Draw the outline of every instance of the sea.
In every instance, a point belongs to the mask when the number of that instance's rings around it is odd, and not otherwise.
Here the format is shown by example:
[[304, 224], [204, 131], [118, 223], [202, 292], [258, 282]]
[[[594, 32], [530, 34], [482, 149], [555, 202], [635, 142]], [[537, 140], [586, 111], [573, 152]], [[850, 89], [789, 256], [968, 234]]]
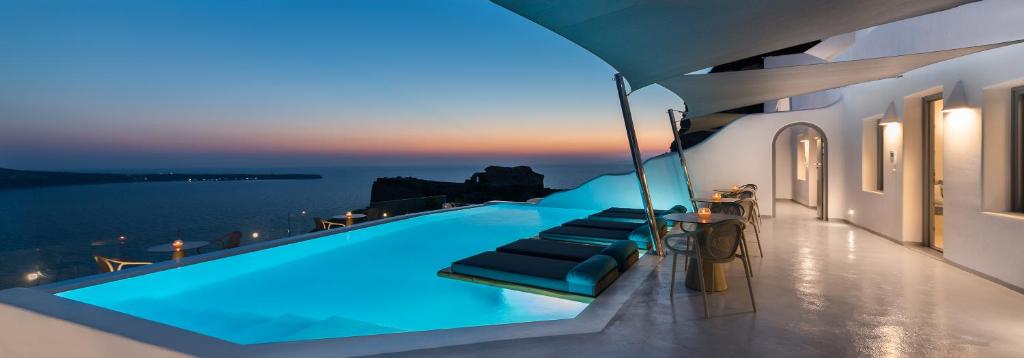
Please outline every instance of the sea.
[[[149, 252], [147, 248], [179, 239], [186, 241], [210, 241], [232, 231], [243, 231], [244, 244], [305, 233], [312, 229], [312, 217], [329, 217], [368, 206], [372, 182], [379, 177], [414, 177], [431, 180], [461, 182], [484, 169], [480, 166], [350, 166], [346, 167], [193, 169], [178, 169], [176, 173], [320, 174], [324, 178], [317, 180], [281, 180], [135, 183], [63, 186], [0, 191], [0, 288], [39, 285], [98, 273], [93, 254], [138, 261], [158, 261], [170, 259], [168, 254]], [[569, 190], [600, 174], [628, 172], [632, 165], [627, 162], [603, 164], [548, 164], [530, 166], [537, 172], [545, 175], [545, 186]], [[130, 171], [105, 170], [113, 173]]]

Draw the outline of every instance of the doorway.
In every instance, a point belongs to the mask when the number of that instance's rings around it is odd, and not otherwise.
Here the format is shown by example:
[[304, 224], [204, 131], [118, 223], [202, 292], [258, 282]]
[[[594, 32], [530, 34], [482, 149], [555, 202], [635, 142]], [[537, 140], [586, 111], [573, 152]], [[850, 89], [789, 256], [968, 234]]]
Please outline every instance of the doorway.
[[772, 141], [772, 192], [774, 196], [772, 203], [773, 215], [775, 211], [775, 201], [780, 200], [792, 201], [815, 210], [815, 217], [819, 220], [827, 221], [829, 216], [828, 209], [828, 141], [823, 130], [812, 124], [804, 122], [788, 124], [777, 131]]
[[923, 97], [922, 104], [923, 152], [925, 153], [923, 175], [924, 219], [923, 227], [924, 233], [923, 244], [938, 251], [943, 251], [943, 242], [944, 214], [943, 209], [944, 193], [943, 170], [943, 143], [944, 135], [943, 106], [942, 93]]

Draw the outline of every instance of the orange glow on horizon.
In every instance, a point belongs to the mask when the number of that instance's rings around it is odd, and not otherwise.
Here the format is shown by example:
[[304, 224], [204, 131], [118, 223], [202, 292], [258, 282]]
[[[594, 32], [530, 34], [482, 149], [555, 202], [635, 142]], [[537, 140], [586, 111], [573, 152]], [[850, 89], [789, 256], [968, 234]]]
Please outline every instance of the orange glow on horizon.
[[[48, 141], [72, 148], [163, 153], [282, 154], [313, 155], [469, 155], [486, 156], [490, 155], [561, 156], [588, 155], [617, 155], [628, 153], [628, 145], [622, 130], [616, 127], [567, 130], [564, 125], [553, 125], [551, 130], [531, 128], [511, 128], [482, 124], [476, 128], [431, 130], [422, 128], [381, 129], [370, 125], [364, 130], [327, 127], [317, 128], [285, 128], [251, 127], [237, 130], [224, 128], [176, 129], [172, 132], [151, 130], [48, 133]], [[671, 139], [669, 133], [654, 131], [639, 131], [641, 150], [646, 153], [659, 153], [667, 150]], [[23, 138], [39, 138], [27, 135]]]

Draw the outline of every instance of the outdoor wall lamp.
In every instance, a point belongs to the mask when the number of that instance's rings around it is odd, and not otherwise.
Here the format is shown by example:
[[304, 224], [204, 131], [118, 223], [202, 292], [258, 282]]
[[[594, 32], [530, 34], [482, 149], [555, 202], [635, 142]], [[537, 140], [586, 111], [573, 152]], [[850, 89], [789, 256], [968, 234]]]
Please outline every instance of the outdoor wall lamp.
[[962, 81], [958, 81], [950, 93], [948, 97], [943, 100], [943, 112], [948, 113], [959, 110], [970, 108], [963, 82]]
[[900, 124], [900, 120], [897, 114], [894, 102], [890, 102], [890, 103], [886, 110], [884, 115], [878, 124], [882, 126], [886, 126], [896, 124]]

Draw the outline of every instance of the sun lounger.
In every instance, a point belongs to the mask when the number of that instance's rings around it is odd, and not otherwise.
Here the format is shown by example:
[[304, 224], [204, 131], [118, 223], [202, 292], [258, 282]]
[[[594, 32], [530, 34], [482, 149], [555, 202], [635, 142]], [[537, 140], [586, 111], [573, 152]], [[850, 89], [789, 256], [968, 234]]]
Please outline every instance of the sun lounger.
[[[637, 208], [629, 208], [613, 207], [602, 211], [605, 212], [632, 213], [637, 214], [644, 214], [646, 210]], [[655, 215], [662, 215], [672, 212], [669, 210], [658, 210], [654, 210]]]
[[561, 225], [565, 226], [584, 227], [606, 229], [632, 231], [647, 224], [646, 221], [637, 223], [631, 222], [614, 221], [593, 219], [574, 219]]
[[569, 242], [549, 240], [522, 239], [500, 247], [495, 250], [499, 252], [578, 262], [582, 262], [596, 255], [607, 255], [616, 261], [619, 271], [623, 272], [636, 263], [639, 257], [638, 245], [630, 241], [620, 241], [607, 246], [589, 245]]
[[615, 260], [605, 255], [595, 255], [581, 262], [566, 261], [540, 257], [489, 251], [456, 261], [451, 265], [449, 274], [442, 271], [443, 276], [457, 275], [525, 286], [592, 297], [596, 296], [609, 286], [619, 275]]
[[[600, 220], [633, 223], [647, 223], [647, 217], [644, 209], [623, 208], [613, 207], [589, 216], [588, 219], [595, 220]], [[687, 207], [678, 205], [668, 210], [655, 210], [655, 215], [660, 217], [667, 214], [679, 212], [687, 212]], [[666, 225], [671, 225], [672, 223], [659, 218], [659, 226]]]
[[538, 236], [542, 239], [573, 242], [588, 244], [601, 244], [606, 245], [621, 241], [633, 240], [640, 249], [647, 249], [651, 240], [651, 234], [648, 227], [642, 226], [632, 231], [583, 227], [565, 226], [558, 226], [540, 232]]

